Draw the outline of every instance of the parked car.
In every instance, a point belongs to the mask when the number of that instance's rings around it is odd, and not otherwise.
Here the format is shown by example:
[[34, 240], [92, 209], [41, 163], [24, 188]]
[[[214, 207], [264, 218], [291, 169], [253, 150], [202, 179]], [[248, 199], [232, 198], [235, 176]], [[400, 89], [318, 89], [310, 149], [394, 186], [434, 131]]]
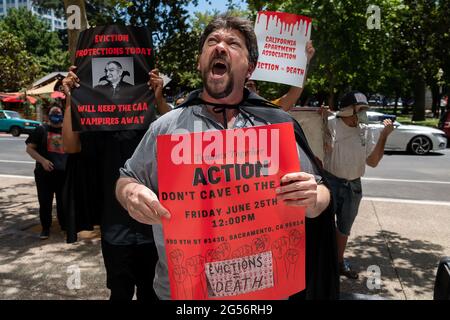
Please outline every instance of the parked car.
[[[395, 99], [390, 99], [388, 100], [387, 101], [387, 106], [392, 107], [396, 106], [395, 105]], [[397, 106], [402, 108], [403, 104], [402, 98], [399, 98], [397, 102]]]
[[447, 137], [448, 144], [450, 144], [450, 110], [444, 112], [439, 122], [439, 129], [443, 130], [445, 133]]
[[4, 132], [9, 133], [16, 137], [20, 136], [21, 133], [29, 133], [36, 129], [41, 123], [37, 121], [25, 119], [21, 117], [19, 113], [15, 111], [7, 110], [0, 110], [0, 132]]
[[368, 104], [371, 106], [382, 106], [383, 104], [383, 96], [379, 95], [371, 95], [368, 100]]
[[[385, 147], [385, 151], [408, 151], [418, 155], [426, 154], [431, 151], [438, 151], [446, 148], [447, 142], [447, 138], [444, 131], [429, 127], [413, 125], [404, 125], [394, 120], [395, 129], [388, 137]], [[367, 112], [369, 122], [369, 126], [380, 129], [380, 131], [383, 127], [382, 121], [387, 118], [393, 118], [394, 116], [372, 111]]]

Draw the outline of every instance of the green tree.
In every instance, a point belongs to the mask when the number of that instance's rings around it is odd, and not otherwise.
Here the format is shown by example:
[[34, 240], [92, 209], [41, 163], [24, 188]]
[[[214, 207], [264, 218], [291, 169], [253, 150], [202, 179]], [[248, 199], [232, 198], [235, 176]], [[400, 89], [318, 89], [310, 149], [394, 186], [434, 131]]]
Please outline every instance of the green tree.
[[[388, 95], [399, 97], [414, 91], [415, 100], [414, 121], [424, 117], [424, 104], [425, 84], [433, 85], [438, 66], [444, 66], [448, 58], [448, 50], [442, 50], [443, 43], [448, 42], [449, 18], [450, 14], [448, 1], [418, 0], [339, 0], [335, 1], [315, 0], [302, 1], [302, 0], [273, 1], [269, 4], [259, 0], [248, 0], [249, 8], [255, 12], [259, 10], [277, 10], [310, 16], [313, 20], [313, 31], [311, 37], [317, 50], [316, 55], [312, 62], [307, 91], [328, 94], [328, 104], [332, 107], [339, 93], [352, 89], [357, 89], [367, 93], [381, 92]], [[368, 16], [367, 11], [369, 5], [377, 5], [381, 10], [381, 29], [369, 29], [366, 25]]]
[[0, 83], [0, 91], [13, 92], [18, 91], [30, 83], [40, 72], [40, 67], [35, 58], [25, 50], [25, 44], [16, 36], [8, 32], [2, 30], [0, 33], [0, 68], [1, 72]]
[[191, 90], [200, 87], [201, 81], [197, 68], [198, 44], [201, 33], [204, 28], [219, 12], [206, 12], [204, 13], [196, 12], [189, 22], [192, 27], [188, 30], [184, 30], [169, 37], [165, 42], [160, 44], [158, 51], [158, 57], [165, 57], [158, 60], [158, 67], [165, 73], [169, 74], [175, 84], [176, 83], [181, 91]]
[[56, 32], [49, 31], [48, 24], [24, 8], [20, 9], [10, 9], [8, 15], [0, 21], [0, 29], [15, 35], [25, 44], [25, 49], [36, 58], [41, 68], [42, 73], [41, 75], [58, 70], [66, 70], [68, 65], [68, 54], [62, 50], [62, 44]]
[[[130, 1], [122, 0], [90, 0], [88, 1], [82, 1], [84, 5], [86, 15], [89, 21], [90, 25], [94, 26], [101, 25], [124, 22], [124, 18], [121, 14], [119, 7], [126, 7]], [[34, 4], [42, 8], [55, 10], [57, 15], [63, 17], [65, 16], [65, 6], [64, 1], [56, 0], [33, 0]], [[72, 4], [76, 4], [75, 2]]]
[[251, 8], [260, 9], [276, 10], [305, 15], [311, 17], [313, 21], [313, 29], [311, 37], [317, 52], [310, 67], [308, 86], [312, 87], [312, 92], [318, 93], [322, 92], [328, 94], [328, 104], [333, 107], [338, 96], [345, 91], [355, 89], [365, 92], [372, 92], [376, 90], [381, 81], [386, 60], [384, 52], [387, 39], [387, 26], [383, 24], [381, 30], [367, 28], [367, 9], [369, 5], [378, 5], [383, 13], [383, 23], [386, 19], [384, 15], [397, 1], [374, 0], [346, 1], [327, 1], [323, 0], [301, 1], [280, 1], [272, 2], [267, 8], [262, 1], [248, 1]]
[[437, 14], [440, 6], [443, 2], [427, 0], [404, 0], [404, 9], [400, 15], [398, 27], [395, 31], [395, 47], [400, 58], [399, 64], [407, 74], [407, 78], [411, 79], [411, 88], [413, 91], [415, 100], [412, 121], [419, 121], [425, 119], [425, 95], [426, 85], [434, 86], [435, 82], [434, 78], [439, 68], [439, 62], [435, 54], [436, 39], [437, 27]]

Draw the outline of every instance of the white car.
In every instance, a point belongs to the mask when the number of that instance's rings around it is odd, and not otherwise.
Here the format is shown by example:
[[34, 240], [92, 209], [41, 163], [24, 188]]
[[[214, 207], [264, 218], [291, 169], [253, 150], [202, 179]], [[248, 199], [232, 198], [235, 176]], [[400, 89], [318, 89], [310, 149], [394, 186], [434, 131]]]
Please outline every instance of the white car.
[[[422, 155], [432, 151], [438, 151], [446, 148], [447, 140], [445, 133], [443, 131], [429, 127], [413, 125], [404, 125], [396, 121], [394, 123], [395, 129], [388, 137], [385, 147], [385, 151], [409, 151], [418, 155]], [[371, 111], [367, 111], [368, 118], [370, 127], [378, 128], [381, 130], [383, 126], [382, 121], [389, 116], [382, 113]]]

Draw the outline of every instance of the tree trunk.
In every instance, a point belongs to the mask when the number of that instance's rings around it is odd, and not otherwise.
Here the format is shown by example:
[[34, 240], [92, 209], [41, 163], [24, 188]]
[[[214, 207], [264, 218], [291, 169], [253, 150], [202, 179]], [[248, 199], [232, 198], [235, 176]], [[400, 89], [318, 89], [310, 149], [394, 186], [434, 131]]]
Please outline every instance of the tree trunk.
[[335, 88], [334, 81], [334, 77], [332, 73], [330, 72], [328, 72], [329, 78], [328, 95], [328, 105], [330, 109], [330, 110], [334, 111], [336, 110], [335, 105], [335, 99], [334, 86]]
[[412, 121], [421, 121], [425, 120], [425, 98], [426, 84], [424, 80], [422, 79], [416, 79], [414, 86], [414, 97], [415, 101], [414, 105]]
[[394, 111], [394, 115], [398, 116], [397, 115], [398, 107], [398, 103], [399, 97], [398, 92], [396, 92], [395, 99]]
[[335, 104], [335, 95], [332, 90], [329, 94], [328, 99], [328, 105], [330, 109], [330, 110], [335, 111], [336, 111]]
[[440, 100], [439, 87], [435, 85], [433, 85], [431, 86], [432, 98], [432, 111], [434, 119], [439, 117], [439, 106]]
[[68, 48], [70, 55], [70, 59], [72, 66], [75, 61], [75, 53], [78, 39], [80, 32], [90, 27], [88, 23], [85, 6], [85, 0], [64, 0], [64, 4], [66, 15], [66, 19], [70, 18], [69, 17], [67, 12], [67, 8], [72, 5], [77, 6], [80, 10], [80, 17], [79, 15], [80, 23], [80, 28], [70, 29], [68, 27], [68, 40], [69, 44]]

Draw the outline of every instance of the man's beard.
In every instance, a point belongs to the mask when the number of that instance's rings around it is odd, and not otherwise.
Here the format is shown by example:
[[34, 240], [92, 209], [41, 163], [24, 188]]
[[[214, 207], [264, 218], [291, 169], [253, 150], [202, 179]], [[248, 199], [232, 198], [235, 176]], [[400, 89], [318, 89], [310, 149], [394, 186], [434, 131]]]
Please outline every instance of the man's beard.
[[232, 77], [229, 77], [228, 82], [227, 82], [225, 87], [222, 91], [218, 92], [214, 90], [213, 86], [208, 83], [208, 75], [210, 71], [211, 70], [205, 70], [203, 73], [202, 78], [206, 92], [213, 98], [215, 99], [219, 99], [224, 98], [231, 94], [233, 90], [234, 85], [234, 81]]

